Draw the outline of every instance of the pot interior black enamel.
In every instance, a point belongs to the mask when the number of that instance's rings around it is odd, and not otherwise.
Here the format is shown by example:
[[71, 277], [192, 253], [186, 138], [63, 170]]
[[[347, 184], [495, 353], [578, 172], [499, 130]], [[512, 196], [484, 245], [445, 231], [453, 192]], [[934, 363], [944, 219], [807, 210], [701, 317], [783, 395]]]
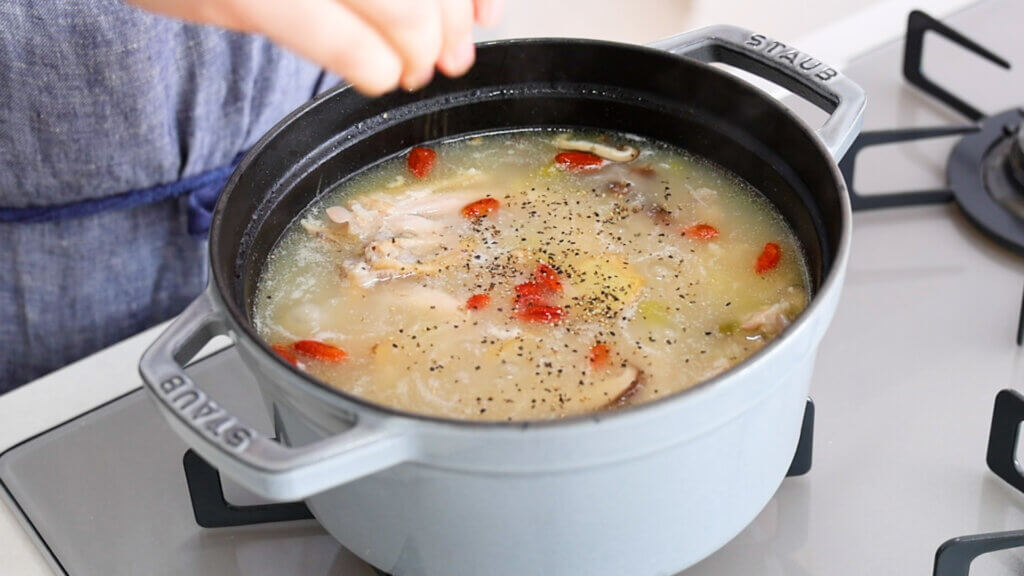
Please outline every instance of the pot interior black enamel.
[[418, 144], [475, 133], [545, 126], [601, 128], [626, 132], [674, 144], [713, 161], [739, 175], [770, 199], [789, 222], [804, 247], [814, 289], [820, 287], [835, 259], [843, 231], [842, 196], [833, 160], [814, 135], [787, 109], [758, 90], [712, 66], [649, 48], [579, 40], [529, 40], [493, 43], [479, 47], [476, 66], [462, 79], [436, 79], [427, 89], [413, 94], [395, 93], [376, 99], [367, 99], [350, 89], [333, 90], [290, 116], [269, 133], [253, 149], [231, 179], [219, 203], [211, 232], [211, 264], [214, 280], [236, 321], [258, 340], [248, 321], [257, 280], [268, 254], [293, 219], [321, 193], [354, 173]]

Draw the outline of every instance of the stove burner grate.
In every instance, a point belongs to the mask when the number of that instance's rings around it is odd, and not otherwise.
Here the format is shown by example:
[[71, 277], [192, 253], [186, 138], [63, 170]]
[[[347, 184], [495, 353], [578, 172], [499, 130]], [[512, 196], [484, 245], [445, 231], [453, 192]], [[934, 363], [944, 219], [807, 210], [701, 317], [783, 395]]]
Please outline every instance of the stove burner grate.
[[1010, 63], [966, 36], [922, 11], [913, 10], [908, 17], [903, 66], [903, 73], [906, 80], [910, 83], [973, 121], [977, 121], [983, 118], [985, 114], [934, 82], [924, 75], [922, 67], [925, 35], [929, 31], [939, 34], [958, 45], [1004, 69], [1011, 69]]
[[303, 502], [239, 506], [228, 503], [223, 491], [219, 472], [192, 450], [188, 450], [183, 457], [183, 464], [186, 481], [196, 523], [203, 528], [220, 528], [244, 526], [267, 523], [314, 519], [313, 515]]
[[1024, 530], [979, 534], [953, 538], [942, 544], [937, 551], [933, 571], [933, 576], [969, 576], [971, 563], [978, 557], [987, 553], [1016, 548], [1024, 546]]
[[955, 199], [953, 192], [948, 189], [922, 190], [910, 192], [895, 192], [866, 195], [859, 194], [854, 185], [854, 174], [857, 156], [861, 150], [873, 146], [944, 137], [975, 132], [980, 129], [975, 125], [922, 128], [916, 129], [902, 129], [864, 132], [855, 141], [838, 165], [846, 181], [853, 211], [946, 203]]
[[[1016, 453], [1020, 435], [1021, 424], [1024, 420], [1024, 396], [1014, 390], [1004, 389], [996, 396], [987, 450], [986, 461], [990, 470], [1018, 491], [1024, 492], [1024, 475], [1018, 466]], [[969, 576], [971, 562], [981, 555], [1002, 550], [1024, 547], [1024, 530], [1008, 531], [960, 536], [946, 541], [937, 549], [932, 576]]]
[[[950, 27], [920, 11], [913, 11], [909, 17], [903, 68], [903, 74], [908, 82], [972, 120], [974, 125], [862, 132], [839, 165], [847, 183], [853, 209], [860, 210], [931, 204], [955, 201], [978, 229], [1008, 249], [1024, 254], [1024, 146], [1020, 128], [1024, 119], [1024, 109], [1010, 110], [987, 117], [982, 112], [929, 79], [922, 71], [924, 35], [928, 32], [937, 33], [998, 66], [1009, 69], [1008, 62]], [[865, 195], [859, 193], [854, 185], [854, 169], [858, 153], [865, 148], [879, 145], [949, 136], [963, 135], [951, 153], [947, 163], [947, 189]]]
[[[997, 395], [994, 407], [986, 460], [989, 467], [995, 474], [1019, 491], [1024, 492], [1024, 477], [1017, 463], [1016, 452], [1019, 439], [1021, 424], [1024, 420], [1024, 396], [1013, 390], [1005, 389]], [[962, 536], [948, 540], [940, 546], [936, 554], [933, 576], [969, 576], [971, 562], [980, 555], [1001, 550], [1024, 547], [1024, 530], [1009, 531]]]

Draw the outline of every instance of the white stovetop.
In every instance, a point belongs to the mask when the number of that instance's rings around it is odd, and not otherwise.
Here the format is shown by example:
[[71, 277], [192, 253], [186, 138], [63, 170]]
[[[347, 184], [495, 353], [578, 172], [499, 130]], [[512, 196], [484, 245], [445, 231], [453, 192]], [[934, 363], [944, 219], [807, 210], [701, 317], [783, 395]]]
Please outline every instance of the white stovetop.
[[[0, 397], [0, 452], [29, 437], [56, 425], [139, 386], [137, 363], [143, 351], [163, 328], [162, 324]], [[902, 35], [907, 13], [914, 8], [924, 9], [938, 18], [973, 2], [969, 0], [870, 0], [860, 2], [864, 7], [851, 14], [850, 2], [823, 1], [818, 16], [843, 13], [848, 14], [838, 21], [803, 34], [793, 44], [835, 66], [841, 67], [853, 57], [879, 44]], [[645, 0], [635, 17], [658, 21], [657, 12], [688, 15], [688, 21], [701, 25], [710, 23], [709, 19], [740, 24], [781, 37], [783, 31], [804, 30], [793, 23], [803, 10], [801, 2], [772, 3], [773, 14], [745, 12], [745, 19], [731, 18], [727, 7], [737, 2], [672, 2]], [[0, 557], [4, 563], [0, 572], [25, 576], [50, 575], [50, 569], [7, 505], [0, 505]], [[586, 10], [581, 12], [580, 21], [567, 28], [576, 35], [627, 41], [651, 41], [674, 30], [660, 26], [621, 26], [623, 8], [611, 0], [597, 0], [597, 4], [619, 14], [619, 18], [589, 18]], [[487, 36], [529, 35], [528, 19], [520, 18], [530, 0], [521, 0], [510, 10], [508, 24]], [[856, 247], [860, 257], [871, 259], [864, 251], [872, 249], [871, 244]], [[207, 353], [226, 344], [208, 346]], [[885, 246], [873, 246], [879, 250], [885, 251]], [[595, 0], [586, 3], [593, 8]]]

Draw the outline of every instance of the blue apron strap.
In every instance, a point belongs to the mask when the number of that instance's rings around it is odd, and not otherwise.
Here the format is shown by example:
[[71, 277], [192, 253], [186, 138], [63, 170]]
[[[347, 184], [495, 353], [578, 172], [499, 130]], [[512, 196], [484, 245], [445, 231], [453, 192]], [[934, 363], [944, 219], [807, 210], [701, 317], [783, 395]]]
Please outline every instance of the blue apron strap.
[[111, 196], [43, 207], [0, 207], [0, 223], [29, 223], [50, 222], [83, 217], [106, 211], [127, 209], [168, 199], [189, 195], [187, 206], [188, 233], [193, 236], [205, 236], [212, 221], [212, 213], [220, 193], [243, 154], [239, 154], [230, 164], [216, 168], [173, 182], [148, 188], [129, 191]]
[[206, 234], [212, 222], [212, 216], [217, 200], [226, 180], [224, 181], [217, 181], [206, 184], [194, 190], [188, 195], [187, 204], [187, 217], [188, 233], [193, 236], [202, 236]]

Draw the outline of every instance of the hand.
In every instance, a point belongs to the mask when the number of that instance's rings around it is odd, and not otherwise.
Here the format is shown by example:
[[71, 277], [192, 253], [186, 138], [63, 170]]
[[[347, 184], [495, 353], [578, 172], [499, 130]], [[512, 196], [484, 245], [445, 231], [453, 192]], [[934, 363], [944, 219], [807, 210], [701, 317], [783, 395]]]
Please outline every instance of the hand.
[[342, 76], [358, 90], [368, 95], [379, 95], [400, 86], [408, 90], [416, 90], [432, 80], [435, 68], [452, 78], [464, 74], [476, 58], [472, 35], [473, 23], [491, 27], [499, 20], [503, 0], [127, 0], [148, 10], [198, 23], [211, 24], [234, 30], [265, 35], [274, 41]]

